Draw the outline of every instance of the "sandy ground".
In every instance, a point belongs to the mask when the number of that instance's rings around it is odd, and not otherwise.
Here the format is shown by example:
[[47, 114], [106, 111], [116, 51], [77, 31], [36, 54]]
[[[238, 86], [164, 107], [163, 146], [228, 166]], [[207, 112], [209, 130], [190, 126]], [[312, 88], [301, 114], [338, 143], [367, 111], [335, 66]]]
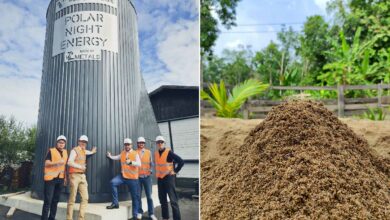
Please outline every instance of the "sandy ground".
[[[231, 153], [235, 149], [239, 149], [247, 135], [254, 127], [262, 121], [262, 119], [254, 119], [250, 120], [236, 119], [210, 118], [201, 118], [201, 159], [202, 161], [219, 159], [217, 160], [223, 160], [225, 156]], [[376, 121], [346, 118], [348, 119], [340, 119], [345, 123], [355, 132], [363, 137], [368, 141], [369, 145], [375, 152], [384, 157], [390, 158], [390, 120], [382, 121]], [[232, 147], [227, 148], [222, 146], [227, 146], [226, 143]]]

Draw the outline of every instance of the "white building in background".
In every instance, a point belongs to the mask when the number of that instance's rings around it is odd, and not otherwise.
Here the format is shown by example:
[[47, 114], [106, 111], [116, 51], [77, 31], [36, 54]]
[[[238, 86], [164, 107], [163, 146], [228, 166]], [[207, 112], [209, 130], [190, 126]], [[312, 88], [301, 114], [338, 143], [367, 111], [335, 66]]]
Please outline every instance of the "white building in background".
[[162, 86], [149, 94], [149, 95], [158, 124], [162, 135], [166, 138], [167, 146], [171, 148], [177, 154], [184, 159], [185, 163], [184, 167], [178, 175], [179, 178], [199, 179], [199, 148], [200, 144], [199, 139], [199, 88], [194, 86]]

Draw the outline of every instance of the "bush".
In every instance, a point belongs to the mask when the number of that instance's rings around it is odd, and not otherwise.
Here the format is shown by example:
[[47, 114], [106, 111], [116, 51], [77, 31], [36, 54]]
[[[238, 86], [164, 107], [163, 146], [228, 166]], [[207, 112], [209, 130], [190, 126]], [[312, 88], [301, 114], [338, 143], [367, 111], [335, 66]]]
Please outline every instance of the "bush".
[[34, 153], [35, 148], [36, 132], [36, 126], [28, 127], [23, 126], [23, 124], [16, 121], [14, 117], [10, 117], [8, 120], [5, 116], [0, 116], [0, 169], [6, 165], [9, 165], [16, 168], [23, 162], [32, 161]]

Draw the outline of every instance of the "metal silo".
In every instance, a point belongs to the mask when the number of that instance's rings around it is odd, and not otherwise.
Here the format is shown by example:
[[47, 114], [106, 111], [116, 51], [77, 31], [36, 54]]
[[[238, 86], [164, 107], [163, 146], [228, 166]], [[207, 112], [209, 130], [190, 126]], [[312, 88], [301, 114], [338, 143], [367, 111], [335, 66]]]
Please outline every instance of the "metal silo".
[[[118, 155], [122, 149], [123, 138], [128, 137], [135, 139], [140, 135], [145, 136], [149, 147], [155, 147], [150, 140], [160, 133], [140, 71], [137, 24], [137, 17], [133, 2], [129, 0], [50, 0], [46, 16], [47, 22], [38, 120], [37, 143], [36, 155], [33, 172], [32, 197], [43, 199], [43, 168], [44, 158], [49, 147], [54, 146], [56, 137], [63, 133], [68, 139], [67, 148], [69, 152], [77, 143], [78, 136], [85, 134], [90, 138], [88, 149], [92, 146], [97, 146], [98, 150], [97, 154], [88, 159], [87, 174], [90, 202], [104, 202], [111, 201], [110, 178], [119, 173], [120, 167], [119, 162], [114, 162], [106, 158], [107, 150]], [[124, 199], [129, 197], [128, 193], [120, 193], [120, 199]], [[125, 192], [125, 187], [121, 187], [120, 191]], [[66, 197], [67, 189], [62, 200]]]

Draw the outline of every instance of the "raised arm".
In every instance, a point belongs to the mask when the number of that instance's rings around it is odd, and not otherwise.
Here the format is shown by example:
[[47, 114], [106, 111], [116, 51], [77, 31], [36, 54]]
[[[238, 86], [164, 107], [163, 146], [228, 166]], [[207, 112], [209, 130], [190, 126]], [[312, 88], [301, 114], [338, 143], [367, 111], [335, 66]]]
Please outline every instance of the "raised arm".
[[121, 154], [117, 155], [114, 156], [110, 154], [112, 153], [108, 152], [107, 153], [107, 157], [111, 159], [112, 160], [120, 160], [120, 155]]
[[96, 153], [96, 147], [94, 146], [91, 151], [87, 150], [85, 150], [86, 154], [87, 155], [91, 155]]

